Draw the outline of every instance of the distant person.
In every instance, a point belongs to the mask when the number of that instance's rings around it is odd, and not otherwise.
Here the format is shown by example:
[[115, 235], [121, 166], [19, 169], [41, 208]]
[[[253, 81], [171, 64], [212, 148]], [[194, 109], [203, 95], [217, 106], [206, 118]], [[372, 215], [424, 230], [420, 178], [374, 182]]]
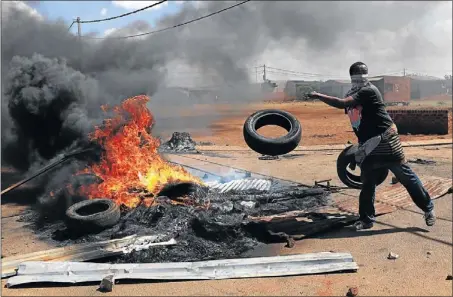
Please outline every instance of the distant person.
[[426, 190], [417, 176], [407, 164], [406, 160], [396, 127], [386, 110], [382, 96], [378, 89], [368, 81], [368, 68], [363, 62], [355, 62], [349, 69], [352, 85], [351, 90], [342, 99], [314, 92], [310, 93], [309, 97], [320, 100], [333, 107], [344, 109], [350, 119], [352, 127], [358, 139], [359, 149], [355, 157], [357, 163], [361, 169], [361, 179], [363, 184], [359, 200], [359, 220], [354, 224], [355, 230], [369, 229], [373, 227], [375, 219], [375, 210], [374, 206], [376, 186], [376, 177], [378, 172], [386, 168], [393, 172], [398, 181], [405, 187], [414, 202], [424, 213], [426, 225], [433, 226], [435, 222], [434, 206], [429, 194]]

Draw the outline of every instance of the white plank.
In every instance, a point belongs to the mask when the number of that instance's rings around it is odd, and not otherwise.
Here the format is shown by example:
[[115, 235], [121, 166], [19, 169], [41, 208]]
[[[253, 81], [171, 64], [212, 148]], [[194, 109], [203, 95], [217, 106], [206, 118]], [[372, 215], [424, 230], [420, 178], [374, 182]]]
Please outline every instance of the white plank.
[[18, 276], [10, 278], [6, 286], [10, 287], [27, 283], [46, 282], [73, 283], [99, 281], [106, 275], [114, 275], [114, 279], [176, 280], [190, 280], [267, 277], [312, 274], [340, 271], [355, 271], [359, 269], [349, 253], [318, 253], [316, 254], [296, 255], [239, 259], [234, 259], [194, 262], [162, 263], [134, 264], [106, 264], [71, 262], [29, 262], [21, 264], [18, 271]]

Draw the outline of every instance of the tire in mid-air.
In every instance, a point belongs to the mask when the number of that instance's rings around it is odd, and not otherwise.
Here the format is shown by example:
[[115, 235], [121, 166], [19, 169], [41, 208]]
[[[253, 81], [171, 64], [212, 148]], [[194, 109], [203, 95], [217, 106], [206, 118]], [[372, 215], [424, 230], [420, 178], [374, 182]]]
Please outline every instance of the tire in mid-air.
[[[296, 117], [285, 111], [273, 109], [264, 110], [258, 111], [249, 116], [245, 122], [243, 128], [244, 139], [247, 145], [254, 151], [263, 155], [276, 156], [286, 154], [294, 150], [300, 143], [302, 135], [302, 128]], [[266, 125], [276, 125], [285, 129], [288, 133], [283, 136], [275, 138], [269, 138], [261, 135], [256, 131]]]
[[[362, 189], [362, 183], [360, 175], [356, 175], [348, 171], [348, 168], [355, 167], [355, 154], [358, 149], [358, 145], [352, 145], [345, 148], [340, 154], [337, 159], [337, 173], [340, 180], [347, 186], [351, 188], [358, 189]], [[376, 186], [382, 184], [386, 179], [389, 173], [389, 169], [379, 169], [377, 172]]]
[[117, 224], [121, 215], [119, 207], [112, 199], [93, 199], [79, 202], [69, 207], [66, 212], [66, 218], [65, 223], [68, 228], [79, 233], [88, 233], [101, 231]]

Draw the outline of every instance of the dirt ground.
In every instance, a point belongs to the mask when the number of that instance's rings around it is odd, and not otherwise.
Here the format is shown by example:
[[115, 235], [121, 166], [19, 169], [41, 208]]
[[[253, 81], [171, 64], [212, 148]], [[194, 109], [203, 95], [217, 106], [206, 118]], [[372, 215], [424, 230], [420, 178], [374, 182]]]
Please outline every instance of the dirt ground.
[[[190, 132], [195, 141], [204, 142], [210, 142], [219, 145], [242, 146], [246, 146], [243, 137], [242, 131], [244, 122], [249, 115], [256, 111], [264, 109], [281, 109], [289, 112], [296, 116], [302, 125], [302, 138], [301, 145], [344, 144], [349, 141], [356, 142], [356, 138], [353, 132], [348, 119], [343, 110], [330, 107], [321, 102], [290, 102], [286, 103], [269, 103], [241, 105], [229, 105], [209, 106], [205, 105], [195, 106], [185, 113], [178, 113], [178, 121], [182, 123], [181, 130]], [[404, 141], [438, 139], [452, 139], [452, 126], [450, 125], [448, 135], [402, 135], [401, 138]], [[268, 126], [260, 129], [260, 133], [265, 136], [281, 136], [287, 133], [284, 129], [276, 126]], [[430, 102], [416, 103], [407, 107], [397, 107], [400, 108], [447, 108], [452, 106], [448, 102], [438, 106], [437, 102], [431, 101]], [[191, 127], [196, 120], [203, 117], [210, 113], [215, 113], [216, 115], [212, 120], [206, 121], [206, 125], [197, 127], [193, 129]], [[162, 131], [163, 137], [169, 137], [173, 131]], [[165, 115], [171, 119], [171, 112], [170, 111]]]
[[[435, 201], [437, 211], [438, 221], [435, 227], [427, 228], [420, 212], [416, 207], [410, 207], [379, 217], [376, 227], [369, 231], [357, 233], [347, 228], [332, 231], [313, 238], [298, 241], [293, 249], [284, 248], [281, 244], [270, 245], [264, 249], [257, 250], [254, 255], [258, 256], [329, 251], [350, 252], [361, 269], [356, 273], [350, 273], [291, 277], [212, 281], [164, 282], [123, 282], [115, 286], [113, 292], [105, 295], [118, 296], [169, 296], [173, 295], [182, 296], [254, 296], [258, 295], [317, 296], [344, 296], [350, 286], [358, 287], [360, 296], [452, 296], [452, 282], [444, 279], [452, 272], [452, 195], [447, 195]], [[338, 146], [330, 146], [330, 150], [317, 148], [302, 148], [286, 157], [278, 160], [266, 161], [258, 159], [259, 155], [239, 147], [215, 146], [199, 147], [204, 154], [194, 155], [172, 155], [170, 159], [215, 173], [232, 173], [232, 167], [312, 185], [314, 180], [332, 178], [333, 185], [341, 185], [335, 174], [335, 160], [339, 152]], [[14, 204], [2, 204], [2, 256], [37, 251], [47, 248], [45, 243], [36, 240], [31, 232], [22, 226], [14, 215], [20, 214], [21, 208]], [[451, 178], [452, 154], [452, 144], [421, 147], [406, 147], [406, 154], [411, 161], [418, 158], [435, 161], [434, 165], [410, 164], [420, 176], [430, 175]], [[36, 285], [29, 288], [2, 289], [2, 296], [60, 296], [64, 295], [81, 296], [103, 295], [97, 290], [97, 284], [61, 287]], [[401, 255], [397, 261], [391, 261], [386, 258], [390, 251]], [[347, 194], [356, 199], [359, 191], [347, 189]]]
[[[122, 283], [115, 286], [111, 296], [167, 295], [204, 296], [227, 295], [241, 296], [264, 295], [319, 296], [344, 296], [350, 286], [357, 286], [361, 296], [394, 296], [398, 295], [429, 296], [452, 296], [452, 282], [444, 280], [452, 271], [452, 195], [447, 195], [435, 201], [439, 219], [435, 227], [427, 228], [424, 224], [420, 211], [415, 207], [406, 208], [380, 217], [375, 229], [358, 234], [346, 228], [329, 232], [317, 237], [298, 241], [293, 249], [288, 249], [280, 245], [271, 245], [255, 252], [257, 256], [328, 251], [350, 252], [361, 269], [356, 273], [234, 280], [187, 282], [158, 282]], [[335, 161], [340, 151], [348, 141], [356, 142], [347, 117], [342, 110], [331, 108], [321, 103], [267, 103], [251, 105], [215, 106], [216, 119], [201, 128], [192, 126], [194, 119], [202, 117], [213, 110], [213, 106], [198, 106], [183, 114], [178, 113], [178, 123], [188, 123], [179, 131], [188, 131], [196, 141], [212, 143], [198, 147], [202, 154], [170, 156], [170, 160], [218, 174], [230, 174], [239, 169], [313, 186], [315, 180], [332, 179], [332, 185], [343, 186], [336, 176]], [[291, 153], [276, 160], [258, 160], [259, 154], [249, 150], [243, 140], [242, 127], [245, 120], [254, 111], [274, 108], [286, 110], [296, 115], [303, 127], [302, 145]], [[2, 257], [38, 251], [51, 248], [48, 244], [39, 240], [18, 219], [22, 211], [29, 205], [34, 203], [35, 197], [31, 186], [22, 186], [11, 198], [2, 197]], [[435, 161], [434, 165], [410, 164], [418, 174], [424, 176], [452, 177], [452, 135], [450, 126], [450, 134], [443, 136], [425, 136], [413, 135], [401, 137], [404, 142], [418, 140], [433, 143], [442, 142], [451, 144], [404, 148], [408, 159], [414, 160], [418, 158]], [[29, 288], [2, 289], [2, 296], [60, 296], [64, 295], [81, 296], [100, 295], [95, 284], [78, 286], [33, 286]], [[285, 133], [280, 127], [267, 127], [259, 131], [265, 136], [276, 136]], [[393, 261], [385, 259], [390, 250], [400, 255], [400, 259]], [[358, 190], [345, 190], [345, 194], [356, 199]], [[170, 110], [166, 115], [171, 122], [174, 113]], [[162, 136], [169, 137], [173, 131], [163, 131]], [[2, 170], [2, 176], [13, 173]]]

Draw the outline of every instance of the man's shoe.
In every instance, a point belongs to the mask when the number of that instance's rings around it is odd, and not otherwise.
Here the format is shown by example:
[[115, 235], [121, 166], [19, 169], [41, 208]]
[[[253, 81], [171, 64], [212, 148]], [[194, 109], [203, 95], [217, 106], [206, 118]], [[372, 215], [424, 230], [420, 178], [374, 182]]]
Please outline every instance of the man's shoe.
[[356, 231], [364, 230], [367, 229], [371, 229], [374, 225], [374, 223], [373, 222], [369, 223], [366, 223], [362, 221], [358, 221], [354, 223], [354, 227]]
[[425, 212], [424, 218], [425, 218], [426, 225], [429, 226], [433, 226], [435, 223], [436, 219], [434, 211], [428, 211], [430, 212]]

